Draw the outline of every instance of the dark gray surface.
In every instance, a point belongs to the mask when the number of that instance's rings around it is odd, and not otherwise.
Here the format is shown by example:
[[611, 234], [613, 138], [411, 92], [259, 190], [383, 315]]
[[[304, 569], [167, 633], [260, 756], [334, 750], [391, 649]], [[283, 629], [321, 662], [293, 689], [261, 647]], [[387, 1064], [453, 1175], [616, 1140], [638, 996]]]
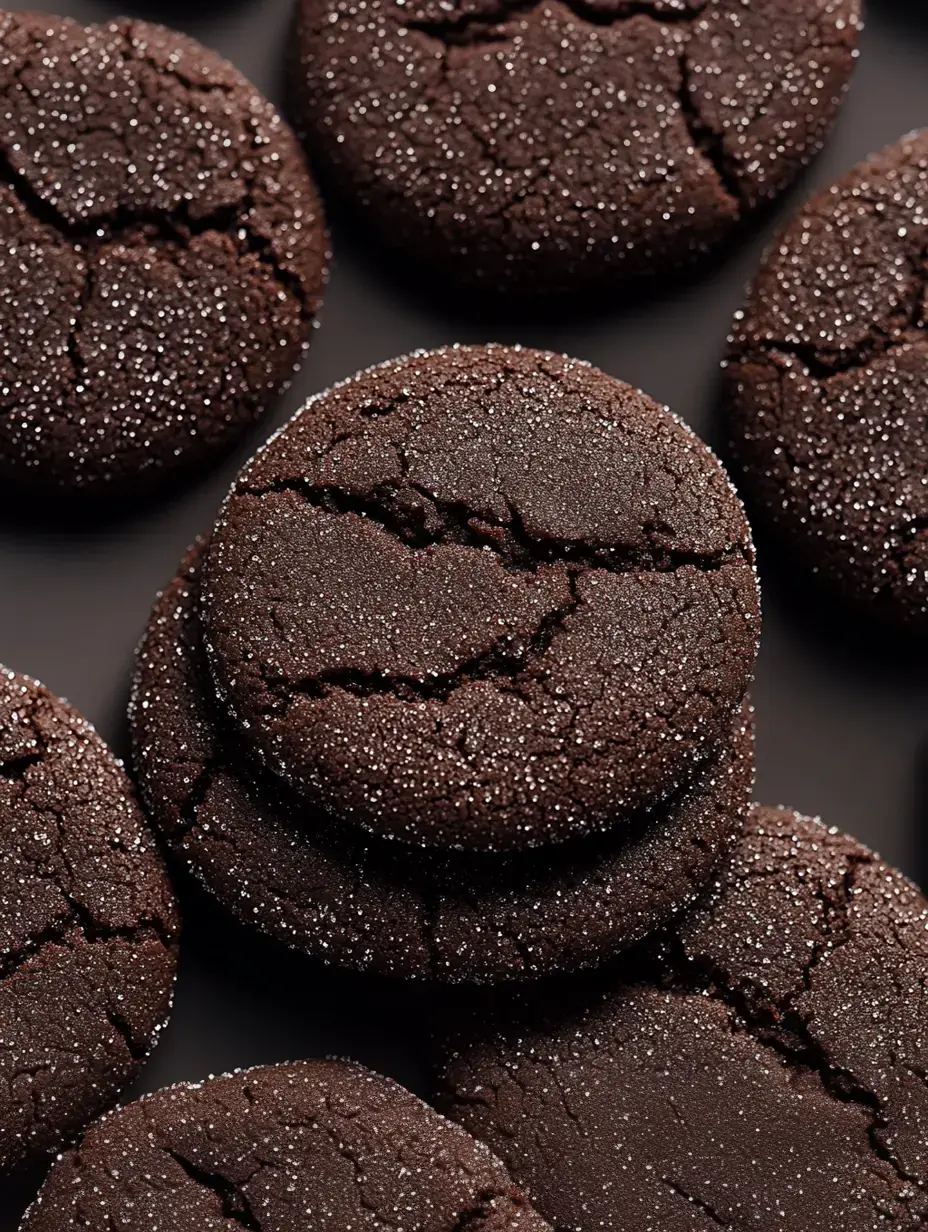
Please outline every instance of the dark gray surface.
[[[336, 258], [328, 297], [312, 350], [288, 397], [247, 447], [197, 483], [141, 511], [115, 513], [95, 525], [44, 519], [24, 502], [0, 514], [0, 662], [36, 676], [77, 705], [121, 752], [125, 752], [125, 709], [131, 654], [157, 589], [168, 581], [189, 541], [208, 524], [237, 467], [261, 438], [312, 393], [370, 363], [419, 347], [457, 341], [522, 341], [583, 357], [666, 402], [705, 436], [713, 438], [716, 376], [728, 326], [768, 237], [799, 199], [905, 131], [928, 122], [928, 19], [919, 0], [872, 0], [856, 80], [832, 138], [804, 184], [733, 254], [691, 287], [581, 321], [572, 315], [560, 326], [513, 322], [491, 326], [463, 319], [394, 285], [336, 232]], [[923, 647], [907, 646], [822, 604], [814, 592], [764, 555], [765, 637], [754, 695], [758, 713], [758, 799], [816, 813], [865, 841], [917, 879], [928, 872], [923, 828], [928, 822], [928, 707], [928, 670]], [[185, 887], [186, 942], [173, 1021], [138, 1090], [235, 1067], [333, 1052], [352, 1055], [420, 1088], [428, 996], [408, 989], [331, 973], [250, 936]], [[101, 20], [125, 12], [181, 27], [224, 53], [278, 102], [292, 0], [196, 0], [126, 4], [73, 0], [59, 9], [82, 20]], [[41, 1177], [35, 1175], [0, 1187], [0, 1232], [13, 1232]]]

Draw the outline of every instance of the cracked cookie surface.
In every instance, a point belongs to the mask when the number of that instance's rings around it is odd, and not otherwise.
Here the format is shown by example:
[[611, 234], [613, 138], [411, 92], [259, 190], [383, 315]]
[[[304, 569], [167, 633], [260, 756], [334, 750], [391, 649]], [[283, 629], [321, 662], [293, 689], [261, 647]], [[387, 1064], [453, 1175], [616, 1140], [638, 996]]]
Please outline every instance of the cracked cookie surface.
[[857, 0], [439, 0], [301, 0], [293, 104], [306, 139], [335, 182], [388, 243], [427, 268], [492, 294], [509, 290], [532, 296], [670, 270], [731, 236], [739, 222], [785, 188], [822, 142], [852, 71], [859, 17]]
[[503, 1165], [485, 1147], [395, 1083], [353, 1064], [337, 1061], [310, 1061], [251, 1070], [198, 1084], [168, 1088], [117, 1111], [91, 1128], [80, 1144], [59, 1161], [22, 1226], [22, 1232], [60, 1232], [80, 1226], [90, 1232], [139, 1232], [156, 1226], [178, 1232], [242, 1228], [252, 1232], [291, 1232], [308, 1226], [319, 1232], [400, 1228], [416, 1232], [551, 1232], [512, 1184]]
[[727, 738], [751, 676], [760, 630], [750, 530], [725, 474], [699, 438], [646, 396], [584, 364], [542, 352], [493, 346], [454, 348], [409, 356], [370, 370], [313, 399], [243, 470], [220, 514], [205, 568], [202, 613], [206, 646], [219, 693], [263, 761], [318, 809], [384, 836], [427, 845], [492, 850], [534, 846], [604, 829], [670, 797]]
[[145, 22], [124, 20], [84, 28], [71, 20], [8, 11], [0, 16], [0, 298], [5, 343], [0, 362], [0, 473], [7, 479], [50, 487], [110, 490], [155, 482], [166, 473], [204, 460], [257, 420], [290, 378], [310, 337], [325, 278], [327, 244], [321, 207], [295, 138], [270, 105], [231, 65], [185, 36]]
[[198, 609], [202, 546], [190, 553], [177, 578], [158, 601], [139, 655], [133, 692], [132, 725], [135, 769], [148, 813], [174, 853], [228, 909], [248, 924], [331, 964], [407, 978], [494, 982], [594, 966], [650, 932], [701, 892], [747, 809], [753, 778], [753, 743], [749, 714], [739, 716], [722, 753], [702, 769], [681, 796], [623, 830], [564, 843], [554, 863], [543, 852], [485, 856], [399, 855], [395, 845], [334, 826], [298, 800], [250, 758], [213, 698], [202, 648]]
[[168, 1016], [176, 964], [178, 920], [168, 880], [152, 836], [142, 820], [128, 778], [89, 725], [68, 706], [31, 680], [0, 669], [0, 1100], [0, 1172], [28, 1163], [63, 1145], [110, 1104], [138, 1072]]
[[455, 1042], [441, 1073], [439, 1104], [499, 1153], [544, 1215], [559, 1229], [587, 1232], [604, 1227], [682, 1229], [721, 1227], [757, 1230], [822, 1227], [865, 1230], [922, 1228], [928, 1216], [928, 1098], [924, 1027], [928, 978], [928, 903], [913, 885], [854, 840], [789, 811], [756, 808], [709, 898], [677, 926], [605, 981], [576, 987], [576, 1000], [552, 1014], [552, 999], [508, 1013], [505, 1024]]
[[928, 629], [928, 447], [924, 430], [928, 375], [926, 288], [928, 281], [928, 132], [914, 133], [851, 171], [804, 208], [770, 250], [735, 327], [726, 371], [726, 399], [731, 452], [746, 494], [758, 511], [829, 585], [871, 612], [919, 632]]

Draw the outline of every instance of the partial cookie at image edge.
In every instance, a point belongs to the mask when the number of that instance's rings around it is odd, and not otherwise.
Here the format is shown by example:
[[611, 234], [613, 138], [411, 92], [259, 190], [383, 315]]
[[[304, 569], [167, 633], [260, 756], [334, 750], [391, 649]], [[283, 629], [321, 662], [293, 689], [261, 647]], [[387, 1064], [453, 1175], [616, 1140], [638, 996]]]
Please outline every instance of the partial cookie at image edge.
[[454, 1232], [465, 1224], [478, 1232], [551, 1232], [488, 1149], [391, 1080], [351, 1063], [331, 1060], [262, 1067], [161, 1090], [115, 1112], [91, 1127], [81, 1142], [58, 1161], [21, 1226], [21, 1232], [64, 1232], [78, 1224], [89, 1232], [105, 1232], [126, 1219], [168, 1221], [173, 1232], [193, 1232], [222, 1223], [279, 1232], [295, 1228], [294, 1218], [304, 1213], [319, 1232], [378, 1228], [401, 1219], [422, 1232]]
[[437, 1080], [438, 1106], [498, 1151], [543, 1214], [558, 1227], [585, 1232], [618, 1222], [631, 1232], [658, 1225], [670, 1232], [691, 1228], [695, 1210], [709, 1211], [717, 1223], [767, 1232], [787, 1226], [876, 1227], [889, 1217], [898, 1228], [921, 1228], [928, 1213], [928, 1107], [924, 1027], [928, 981], [928, 902], [915, 886], [854, 839], [788, 810], [757, 808], [703, 903], [625, 962], [590, 980], [549, 984], [452, 1026]]
[[30, 1164], [65, 1145], [136, 1077], [169, 1016], [176, 968], [179, 921], [171, 888], [153, 836], [145, 825], [128, 778], [91, 727], [72, 708], [27, 677], [0, 671], [0, 816], [3, 822], [0, 867], [0, 931], [4, 956], [0, 976], [0, 1172]]
[[726, 428], [734, 473], [754, 515], [830, 590], [859, 610], [917, 635], [928, 626], [928, 497], [923, 409], [928, 389], [928, 353], [925, 346], [925, 216], [921, 206], [928, 181], [928, 130], [911, 134], [854, 168], [804, 207], [769, 248], [731, 337], [724, 389]]

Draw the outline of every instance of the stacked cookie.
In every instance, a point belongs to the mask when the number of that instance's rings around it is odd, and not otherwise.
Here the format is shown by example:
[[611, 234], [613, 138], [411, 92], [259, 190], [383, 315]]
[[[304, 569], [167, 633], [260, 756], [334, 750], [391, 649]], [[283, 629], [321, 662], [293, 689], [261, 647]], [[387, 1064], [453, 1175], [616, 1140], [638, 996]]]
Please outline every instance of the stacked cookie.
[[159, 602], [139, 656], [132, 719], [136, 767], [150, 814], [169, 844], [224, 903], [271, 933], [330, 962], [405, 976], [495, 981], [589, 966], [642, 938], [694, 898], [704, 886], [747, 810], [754, 760], [746, 695], [757, 649], [760, 615], [749, 530], [738, 501], [717, 461], [688, 429], [637, 391], [583, 364], [541, 352], [490, 346], [413, 355], [361, 374], [311, 401], [241, 472], [209, 538], [195, 548]]
[[33, 1232], [164, 1217], [191, 1229], [207, 1218], [272, 1229], [309, 1216], [323, 1227], [400, 1225], [443, 1232], [474, 1223], [489, 1232], [724, 1227], [923, 1227], [928, 1219], [927, 1106], [923, 1030], [928, 904], [915, 887], [853, 840], [790, 811], [748, 807], [754, 759], [747, 697], [760, 621], [749, 529], [723, 470], [685, 426], [636, 391], [583, 364], [546, 353], [492, 346], [419, 353], [362, 373], [312, 400], [240, 473], [209, 536], [196, 545], [159, 601], [139, 655], [132, 710], [136, 762], [148, 809], [168, 844], [228, 907], [290, 943], [336, 964], [406, 977], [523, 985], [472, 993], [447, 1034], [435, 1077], [434, 1100], [457, 1129], [387, 1081], [340, 1062], [279, 1066], [161, 1092], [102, 1121], [56, 1167], [24, 1227]]

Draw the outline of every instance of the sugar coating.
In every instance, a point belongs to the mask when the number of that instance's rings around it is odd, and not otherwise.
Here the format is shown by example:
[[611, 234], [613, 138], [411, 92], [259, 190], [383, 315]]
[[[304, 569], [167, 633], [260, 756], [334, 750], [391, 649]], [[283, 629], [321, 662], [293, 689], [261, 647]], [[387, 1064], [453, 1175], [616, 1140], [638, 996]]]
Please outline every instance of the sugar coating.
[[592, 966], [638, 940], [700, 894], [746, 811], [753, 781], [752, 726], [747, 708], [737, 720], [723, 750], [699, 771], [678, 798], [642, 816], [630, 827], [562, 845], [555, 862], [543, 851], [512, 856], [425, 856], [332, 824], [288, 792], [249, 755], [212, 698], [197, 612], [204, 544], [191, 551], [177, 578], [158, 601], [138, 656], [131, 715], [135, 769], [148, 813], [171, 849], [213, 894], [243, 921], [328, 963], [410, 979], [497, 982]]
[[790, 811], [757, 808], [709, 898], [677, 927], [607, 978], [505, 1008], [495, 1026], [475, 1025], [451, 1048], [442, 1071], [440, 1105], [499, 1153], [540, 1210], [556, 1227], [581, 1232], [620, 1227], [628, 1232], [719, 1227], [765, 1232], [786, 1228], [917, 1229], [928, 1220], [928, 1041], [925, 1034], [928, 979], [928, 904], [916, 887], [854, 840]]
[[534, 296], [670, 270], [730, 237], [741, 220], [785, 188], [823, 140], [851, 74], [859, 24], [859, 0], [300, 0], [293, 105], [312, 152], [385, 241], [428, 270], [491, 293], [513, 291]]
[[342, 1061], [311, 1061], [256, 1069], [162, 1090], [106, 1117], [91, 1128], [80, 1144], [60, 1159], [22, 1225], [22, 1232], [64, 1232], [79, 1227], [89, 1232], [199, 1232], [240, 1227], [255, 1232], [293, 1232], [306, 1227], [318, 1232], [360, 1232], [388, 1227], [418, 1232], [454, 1232], [466, 1226], [476, 1232], [551, 1232], [531, 1208], [491, 1152], [392, 1081]]
[[91, 727], [68, 706], [35, 682], [0, 668], [0, 1094], [0, 1173], [31, 1162], [68, 1142], [134, 1078], [159, 1035], [169, 1012], [177, 955], [178, 917], [167, 878], [152, 835], [144, 824], [127, 777]]
[[317, 809], [386, 837], [431, 846], [492, 850], [530, 847], [608, 828], [669, 797], [727, 736], [751, 677], [759, 632], [759, 606], [749, 527], [724, 471], [696, 435], [644, 395], [584, 364], [542, 352], [488, 345], [411, 355], [367, 371], [311, 402], [241, 473], [220, 514], [205, 569], [202, 612], [206, 645], [216, 685], [250, 747]]
[[289, 380], [309, 340], [325, 277], [327, 246], [321, 208], [295, 139], [272, 107], [233, 67], [191, 39], [159, 26], [127, 19], [85, 28], [68, 19], [7, 11], [0, 16], [0, 306], [4, 340], [0, 364], [0, 476], [50, 487], [96, 489], [149, 483], [173, 469], [202, 461], [255, 421]]
[[858, 167], [811, 201], [772, 246], [734, 329], [725, 379], [731, 449], [746, 494], [760, 513], [822, 578], [855, 602], [897, 624], [922, 632], [928, 625], [928, 449], [924, 428], [928, 367], [925, 339], [926, 205], [928, 198], [928, 130], [910, 135]]

